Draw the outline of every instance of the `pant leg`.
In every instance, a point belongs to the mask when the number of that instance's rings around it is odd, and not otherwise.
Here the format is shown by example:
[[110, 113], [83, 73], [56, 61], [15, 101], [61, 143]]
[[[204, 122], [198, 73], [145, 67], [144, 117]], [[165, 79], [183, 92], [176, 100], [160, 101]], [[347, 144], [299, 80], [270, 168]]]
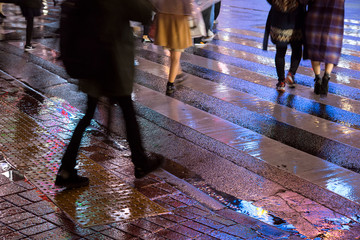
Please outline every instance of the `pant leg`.
[[94, 115], [96, 108], [98, 100], [94, 97], [88, 96], [87, 107], [87, 109], [84, 117], [80, 120], [75, 129], [74, 132], [61, 161], [61, 165], [59, 169], [59, 172], [63, 170], [65, 170], [69, 172], [73, 171], [76, 165], [76, 160], [78, 153], [82, 137], [84, 132], [89, 125]]
[[285, 79], [285, 55], [287, 50], [287, 46], [276, 46], [275, 64], [278, 78], [279, 81], [284, 81]]
[[220, 13], [221, 3], [221, 1], [220, 1], [215, 4], [214, 15], [214, 19], [215, 21], [218, 17]]
[[125, 96], [120, 98], [119, 96], [118, 101], [123, 113], [125, 124], [127, 138], [130, 148], [132, 156], [132, 161], [135, 165], [140, 166], [144, 164], [147, 158], [146, 157], [141, 138], [139, 127], [136, 116], [131, 96]]
[[299, 66], [302, 56], [302, 44], [300, 43], [291, 43], [292, 53], [291, 58], [291, 62], [289, 72], [290, 72], [294, 75], [295, 75]]
[[31, 17], [26, 17], [26, 44], [24, 45], [29, 45], [31, 44], [33, 28], [34, 21], [34, 17], [30, 16]]

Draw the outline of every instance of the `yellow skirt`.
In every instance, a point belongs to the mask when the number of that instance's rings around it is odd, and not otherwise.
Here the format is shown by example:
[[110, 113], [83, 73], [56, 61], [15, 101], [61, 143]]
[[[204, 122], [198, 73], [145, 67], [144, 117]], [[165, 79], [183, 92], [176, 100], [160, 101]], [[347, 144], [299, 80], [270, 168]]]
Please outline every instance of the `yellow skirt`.
[[175, 15], [158, 13], [156, 17], [156, 28], [155, 39], [154, 44], [165, 47], [170, 49], [177, 50], [181, 50], [192, 46], [192, 42], [189, 25], [188, 20], [188, 16], [180, 15]]

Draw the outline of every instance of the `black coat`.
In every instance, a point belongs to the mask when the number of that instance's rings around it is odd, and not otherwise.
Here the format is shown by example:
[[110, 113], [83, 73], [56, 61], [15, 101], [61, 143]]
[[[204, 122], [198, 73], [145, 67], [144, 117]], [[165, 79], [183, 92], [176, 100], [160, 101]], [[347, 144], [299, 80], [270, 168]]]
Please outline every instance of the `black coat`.
[[303, 31], [305, 15], [305, 7], [296, 0], [266, 0], [271, 4], [271, 8], [269, 12], [266, 24], [265, 32], [264, 36], [263, 49], [267, 51], [268, 40], [270, 34], [271, 41], [276, 45], [281, 46], [287, 45], [292, 42], [303, 42]]

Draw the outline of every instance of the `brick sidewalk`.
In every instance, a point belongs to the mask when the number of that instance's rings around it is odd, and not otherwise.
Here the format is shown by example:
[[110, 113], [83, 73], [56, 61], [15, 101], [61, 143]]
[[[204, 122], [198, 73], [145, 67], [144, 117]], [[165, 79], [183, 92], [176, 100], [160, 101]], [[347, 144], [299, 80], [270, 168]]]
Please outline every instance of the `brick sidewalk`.
[[[0, 239], [117, 239], [301, 239], [294, 233], [290, 233], [276, 228], [226, 208], [219, 210], [209, 209], [154, 174], [141, 180], [135, 180], [133, 176], [133, 169], [129, 158], [130, 154], [126, 142], [122, 139], [117, 139], [109, 137], [101, 126], [94, 122], [87, 132], [82, 147], [82, 153], [106, 168], [150, 199], [172, 212], [168, 214], [86, 228], [82, 228], [71, 220], [40, 191], [26, 179], [15, 169], [8, 165], [4, 158], [6, 154], [0, 145]], [[55, 98], [51, 99], [45, 98], [30, 89], [25, 88], [16, 81], [0, 78], [0, 96], [1, 100], [27, 114], [53, 134], [67, 142], [79, 116], [81, 115], [79, 111], [68, 105], [65, 101]], [[63, 119], [71, 119], [71, 123]]]

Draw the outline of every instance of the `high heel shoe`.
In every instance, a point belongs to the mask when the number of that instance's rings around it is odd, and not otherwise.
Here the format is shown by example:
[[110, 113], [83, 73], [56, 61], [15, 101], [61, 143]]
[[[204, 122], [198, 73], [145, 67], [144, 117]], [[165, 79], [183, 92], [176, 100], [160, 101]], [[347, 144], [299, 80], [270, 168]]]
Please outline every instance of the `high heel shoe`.
[[327, 95], [328, 91], [329, 85], [328, 85], [330, 78], [329, 74], [324, 74], [324, 76], [323, 76], [321, 85], [320, 90], [320, 94], [323, 95]]
[[319, 75], [316, 75], [314, 81], [315, 82], [314, 85], [314, 93], [318, 95], [320, 94], [321, 84], [322, 84], [322, 80]]

